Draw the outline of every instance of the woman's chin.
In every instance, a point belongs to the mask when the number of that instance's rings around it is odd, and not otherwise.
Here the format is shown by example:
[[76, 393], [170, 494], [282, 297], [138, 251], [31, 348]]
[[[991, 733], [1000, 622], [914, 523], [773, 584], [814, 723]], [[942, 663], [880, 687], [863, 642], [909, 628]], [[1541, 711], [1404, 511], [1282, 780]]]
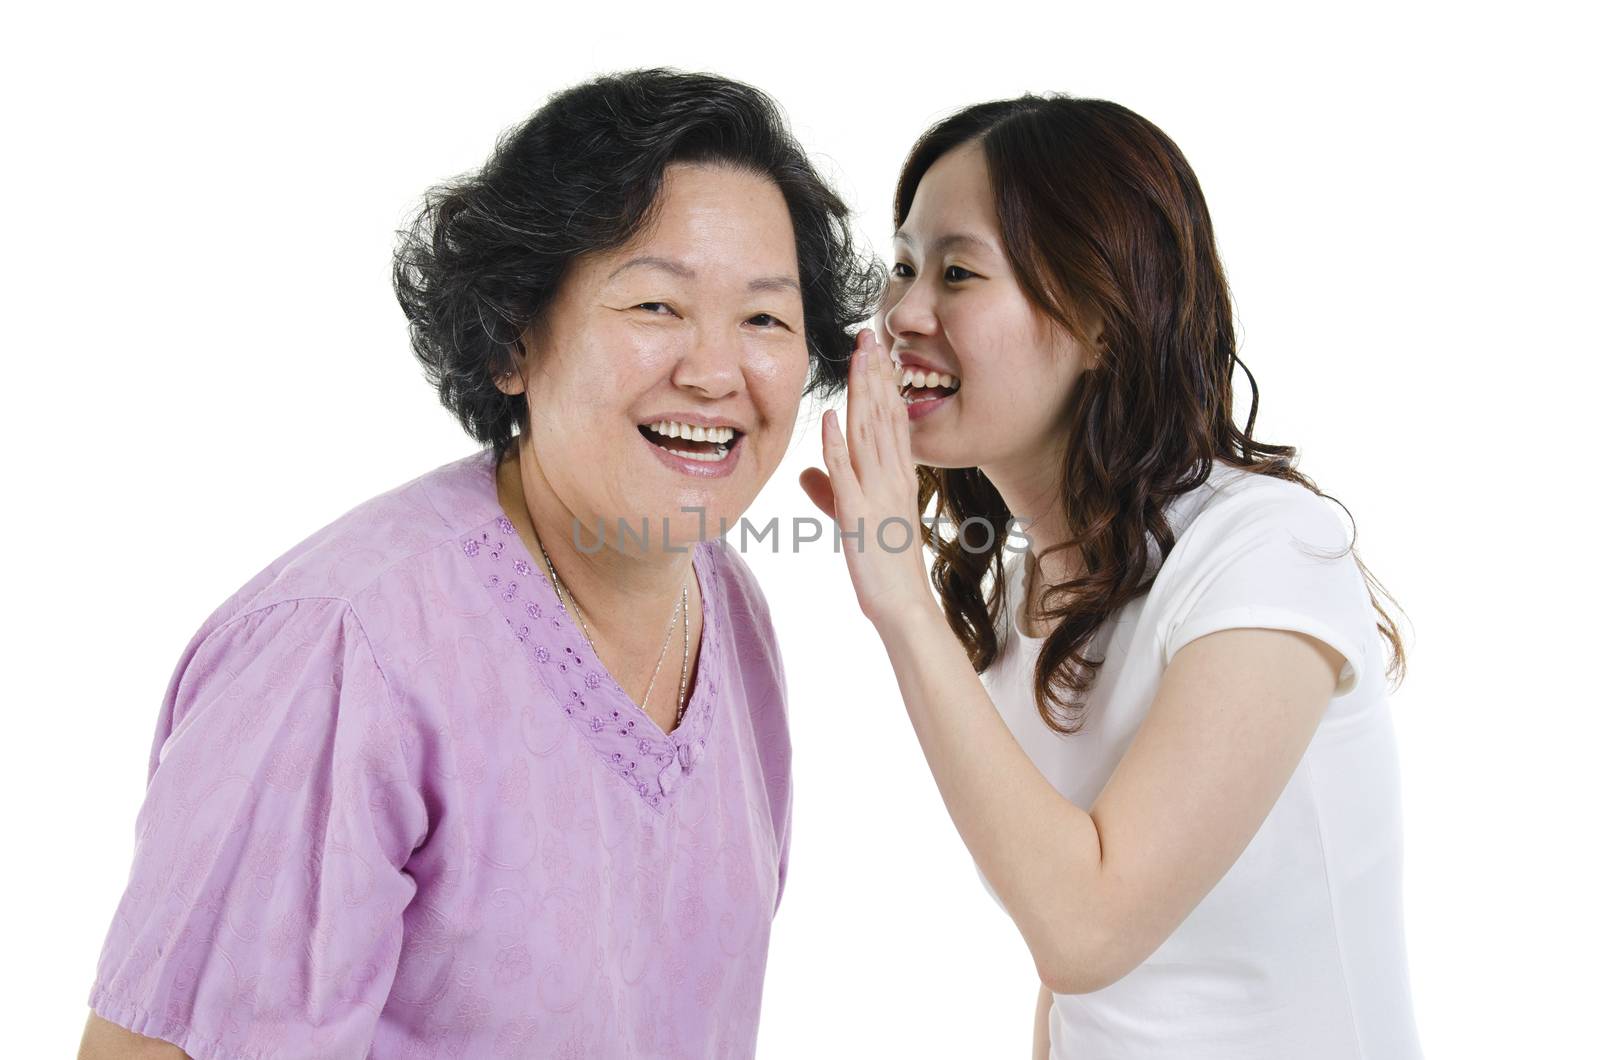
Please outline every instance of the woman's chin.
[[730, 496], [732, 489], [712, 488], [656, 496], [639, 509], [609, 521], [606, 529], [608, 540], [621, 544], [627, 552], [671, 550], [677, 552], [687, 551], [700, 541], [718, 538], [728, 529], [736, 527], [741, 516], [748, 508], [751, 498]]

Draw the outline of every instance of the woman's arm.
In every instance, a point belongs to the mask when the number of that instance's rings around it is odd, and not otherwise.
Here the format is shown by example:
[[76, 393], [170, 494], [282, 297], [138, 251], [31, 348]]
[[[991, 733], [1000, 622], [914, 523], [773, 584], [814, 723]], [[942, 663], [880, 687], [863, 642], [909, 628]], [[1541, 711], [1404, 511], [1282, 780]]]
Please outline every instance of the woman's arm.
[[1032, 1054], [1033, 1060], [1050, 1060], [1050, 1041], [1049, 1020], [1053, 999], [1049, 989], [1041, 983], [1036, 1002]]
[[164, 1040], [143, 1036], [105, 1019], [91, 1011], [79, 1047], [78, 1060], [191, 1060], [180, 1047]]
[[823, 441], [829, 476], [812, 473], [802, 480], [808, 494], [848, 531], [864, 524], [867, 532], [844, 550], [861, 609], [875, 625], [890, 658], [904, 704], [954, 825], [1025, 938], [1043, 983], [1056, 994], [1098, 990], [1122, 977], [1158, 947], [1238, 858], [1285, 787], [1333, 694], [1343, 658], [1310, 636], [1281, 630], [1225, 629], [1196, 639], [1176, 652], [1131, 746], [1091, 808], [1080, 808], [1059, 794], [1033, 765], [1003, 721], [938, 607], [917, 551], [890, 552], [877, 541], [876, 528], [895, 519], [917, 520], [915, 478], [903, 404], [895, 391], [889, 359], [866, 337], [851, 364], [848, 448], [834, 413], [824, 415]]
[[1232, 629], [1209, 634], [1180, 649], [1168, 667], [1146, 720], [1094, 805], [1085, 811], [1058, 794], [1028, 758], [1000, 717], [943, 616], [931, 609], [878, 624], [910, 718], [952, 820], [985, 876], [1010, 911], [1033, 955], [1042, 982], [1055, 993], [1085, 993], [1117, 981], [1158, 947], [1237, 859], [1286, 785], [1332, 695], [1341, 661], [1337, 653], [1306, 635], [1278, 630]]

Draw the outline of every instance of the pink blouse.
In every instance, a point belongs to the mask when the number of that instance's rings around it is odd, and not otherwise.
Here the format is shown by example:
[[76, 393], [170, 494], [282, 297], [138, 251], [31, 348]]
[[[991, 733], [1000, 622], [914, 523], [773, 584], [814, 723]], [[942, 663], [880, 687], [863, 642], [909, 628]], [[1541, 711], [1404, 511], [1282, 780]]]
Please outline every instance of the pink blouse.
[[791, 789], [784, 672], [765, 600], [744, 560], [721, 540], [697, 544], [693, 558], [705, 612], [696, 682], [682, 723], [668, 735], [634, 704], [595, 658], [499, 505], [487, 447], [360, 504], [268, 565], [206, 619], [183, 653], [161, 704], [129, 878], [107, 935], [88, 1002], [96, 1013], [135, 1032], [176, 1043], [194, 1058], [748, 1057], [753, 1055], [770, 927], [786, 878]]

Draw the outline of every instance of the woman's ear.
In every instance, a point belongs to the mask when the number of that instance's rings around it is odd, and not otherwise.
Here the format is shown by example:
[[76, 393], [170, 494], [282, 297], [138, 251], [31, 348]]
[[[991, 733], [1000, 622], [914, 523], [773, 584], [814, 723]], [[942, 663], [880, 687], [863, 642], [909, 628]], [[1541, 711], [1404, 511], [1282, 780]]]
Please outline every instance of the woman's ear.
[[528, 361], [529, 333], [525, 331], [516, 342], [506, 348], [507, 356], [511, 362], [511, 368], [503, 370], [495, 375], [493, 381], [498, 390], [508, 395], [523, 394], [526, 390], [526, 374]]
[[1089, 340], [1085, 366], [1085, 370], [1092, 370], [1100, 368], [1105, 362], [1109, 353], [1104, 330], [1104, 321], [1096, 315], [1090, 318], [1088, 334]]

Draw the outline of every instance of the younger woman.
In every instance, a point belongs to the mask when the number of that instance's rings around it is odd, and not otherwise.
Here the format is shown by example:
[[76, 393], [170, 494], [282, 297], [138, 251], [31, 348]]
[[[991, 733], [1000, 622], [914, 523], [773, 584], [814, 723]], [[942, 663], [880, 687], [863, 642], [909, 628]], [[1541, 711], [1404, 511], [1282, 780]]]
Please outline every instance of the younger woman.
[[[904, 166], [895, 198], [895, 264], [876, 330], [857, 342], [846, 427], [824, 416], [825, 465], [801, 476], [809, 496], [861, 542], [845, 553], [860, 605], [881, 635], [917, 736], [957, 829], [1032, 952], [1042, 984], [1035, 1053], [1059, 1060], [1416, 1057], [1401, 912], [1401, 841], [1396, 750], [1383, 677], [1404, 675], [1403, 648], [1331, 506], [1294, 464], [1295, 449], [1254, 439], [1255, 395], [1243, 430], [1233, 420], [1234, 325], [1206, 205], [1185, 157], [1157, 127], [1123, 107], [1102, 100], [1024, 97], [963, 110], [922, 136]], [[918, 549], [895, 550], [931, 503], [942, 524], [921, 529], [934, 554], [932, 594]]]

